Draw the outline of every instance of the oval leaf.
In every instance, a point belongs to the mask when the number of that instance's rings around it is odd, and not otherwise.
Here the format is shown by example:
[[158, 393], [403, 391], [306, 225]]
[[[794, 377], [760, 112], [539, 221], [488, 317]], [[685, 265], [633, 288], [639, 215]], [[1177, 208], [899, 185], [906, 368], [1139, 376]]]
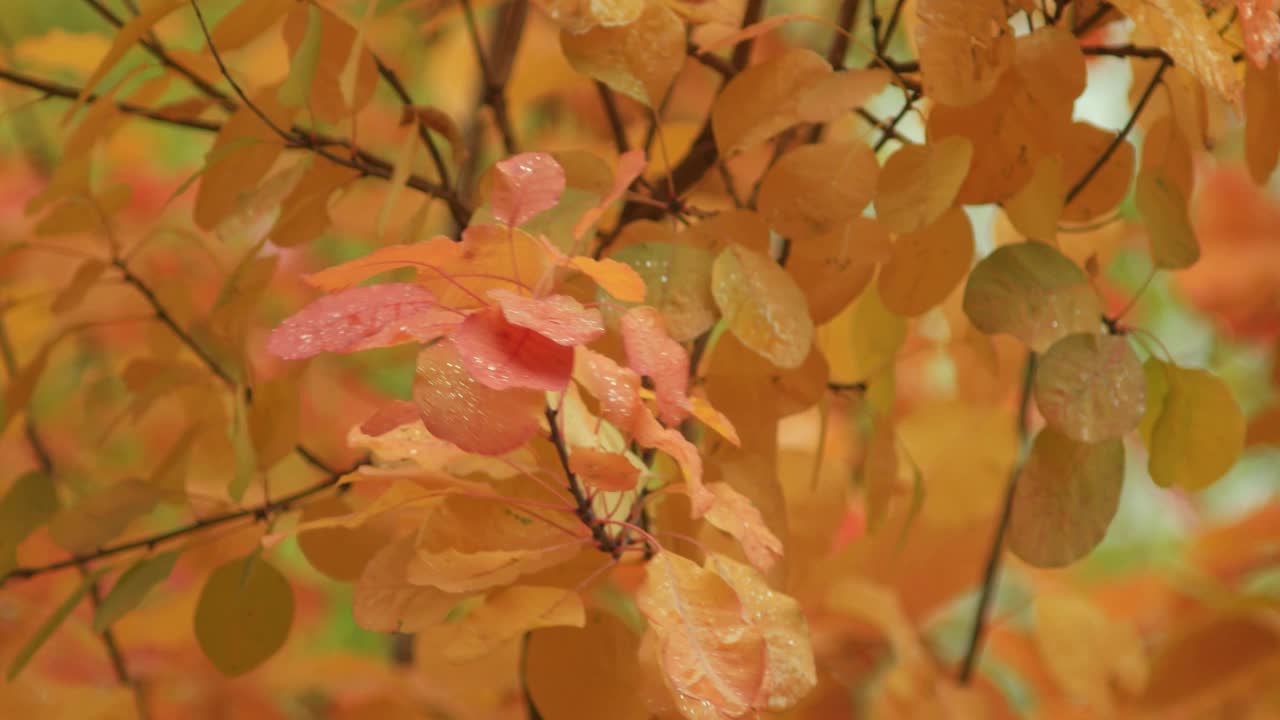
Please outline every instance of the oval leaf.
[[1145, 410], [1146, 382], [1141, 363], [1125, 338], [1118, 336], [1077, 333], [1058, 340], [1044, 355], [1036, 371], [1034, 393], [1037, 405], [1047, 422], [1068, 437], [1079, 442], [1094, 443], [1122, 436], [1137, 426]]
[[230, 676], [241, 675], [261, 665], [283, 646], [291, 628], [294, 611], [294, 595], [288, 580], [272, 565], [257, 555], [226, 562], [210, 574], [200, 594], [195, 613], [195, 635], [205, 656], [224, 674]]
[[1205, 370], [1183, 368], [1151, 358], [1143, 368], [1147, 379], [1148, 409], [1142, 423], [1149, 453], [1148, 469], [1154, 482], [1164, 487], [1177, 487], [1194, 491], [1209, 487], [1229, 471], [1243, 450], [1246, 430], [1245, 419], [1231, 391], [1222, 380]]
[[542, 393], [528, 389], [495, 390], [478, 382], [466, 368], [451, 343], [440, 342], [422, 349], [418, 356], [413, 391], [413, 397], [427, 430], [437, 437], [457, 445], [461, 450], [486, 455], [500, 455], [521, 446], [537, 432], [544, 405]]
[[347, 353], [415, 340], [425, 342], [439, 336], [444, 330], [457, 322], [457, 315], [437, 309], [433, 294], [419, 285], [408, 283], [391, 283], [352, 288], [322, 297], [288, 318], [273, 330], [267, 341], [267, 350], [280, 358], [292, 360], [308, 358], [326, 352]]
[[928, 144], [903, 146], [886, 161], [879, 179], [875, 201], [876, 218], [895, 233], [910, 233], [930, 225], [952, 206], [958, 192], [968, 173], [974, 150], [972, 142], [963, 136], [955, 135]]
[[943, 301], [957, 287], [971, 267], [974, 245], [972, 230], [967, 214], [958, 206], [948, 211], [934, 223], [923, 229], [899, 237], [894, 244], [890, 260], [882, 267], [877, 287], [886, 308], [898, 314], [909, 317], [919, 315]]
[[798, 368], [809, 354], [813, 339], [814, 327], [808, 313], [807, 301], [791, 276], [765, 255], [733, 244], [720, 253], [712, 268], [712, 294], [730, 330], [743, 344], [781, 368]]

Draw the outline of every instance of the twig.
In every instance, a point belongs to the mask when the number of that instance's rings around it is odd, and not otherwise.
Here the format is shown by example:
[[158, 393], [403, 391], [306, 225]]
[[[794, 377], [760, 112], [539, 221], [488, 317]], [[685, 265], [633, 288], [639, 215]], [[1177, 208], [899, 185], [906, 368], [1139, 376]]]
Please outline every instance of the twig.
[[479, 31], [472, 3], [468, 0], [461, 0], [465, 21], [481, 72], [483, 84], [480, 102], [490, 108], [507, 154], [513, 154], [519, 151], [506, 103], [505, 89], [511, 66], [523, 29], [528, 10], [527, 0], [511, 0], [500, 9], [496, 35], [494, 40], [492, 61], [486, 52]]
[[1127, 137], [1135, 126], [1143, 110], [1153, 95], [1155, 89], [1159, 84], [1165, 71], [1172, 65], [1169, 61], [1165, 60], [1160, 63], [1149, 83], [1136, 103], [1133, 112], [1125, 125], [1093, 164], [1071, 188], [1065, 197], [1064, 205], [1069, 205], [1101, 169]]
[[877, 55], [883, 55], [887, 46], [895, 31], [900, 18], [902, 9], [905, 3], [904, 0], [896, 0], [887, 23], [875, 39], [875, 47]]
[[1101, 3], [1094, 12], [1083, 20], [1075, 23], [1072, 31], [1076, 36], [1080, 36], [1088, 32], [1095, 25], [1101, 21], [1113, 8], [1109, 3]]
[[597, 546], [601, 550], [617, 557], [621, 550], [621, 545], [611, 536], [596, 516], [591, 501], [584, 492], [576, 476], [571, 470], [567, 447], [558, 426], [558, 414], [556, 410], [548, 406], [545, 412], [550, 428], [549, 437], [556, 451], [566, 477], [568, 489], [575, 502], [575, 513], [583, 524], [588, 527]]
[[[137, 42], [164, 66], [184, 77], [203, 93], [212, 99], [229, 112], [236, 110], [236, 104], [224, 93], [200, 77], [193, 71], [175, 60], [157, 43], [152, 40], [143, 38]], [[89, 5], [102, 17], [117, 28], [121, 28], [126, 24], [99, 0], [83, 0]]]
[[1028, 352], [1026, 360], [1016, 427], [1020, 445], [1019, 454], [1011, 471], [1007, 482], [1000, 516], [984, 568], [982, 584], [973, 626], [958, 676], [958, 680], [962, 685], [970, 683], [979, 658], [987, 622], [987, 614], [994, 595], [998, 578], [1000, 561], [1004, 548], [1005, 538], [1010, 520], [1017, 481], [1022, 469], [1029, 435], [1028, 421], [1032, 387], [1036, 366], [1036, 356], [1034, 352]]
[[[834, 32], [827, 54], [827, 61], [836, 70], [843, 70], [844, 68], [853, 29], [856, 23], [861, 0], [842, 0], [837, 19], [837, 25], [847, 32]], [[824, 124], [814, 126], [809, 132], [808, 143], [815, 143], [819, 141], [825, 128]]]
[[[149, 718], [150, 714], [141, 685], [132, 677], [114, 631], [108, 626], [99, 635], [118, 683], [123, 686], [129, 688], [133, 695], [139, 719]], [[92, 608], [96, 611], [102, 604], [102, 595], [97, 580], [89, 582], [88, 594]], [[90, 571], [86, 565], [82, 564], [78, 568], [84, 581], [90, 581]]]
[[594, 84], [608, 120], [616, 149], [619, 154], [623, 154], [629, 150], [629, 145], [622, 120], [613, 91], [605, 84], [597, 80]]
[[877, 152], [885, 146], [890, 139], [901, 139], [901, 135], [897, 133], [896, 128], [897, 126], [913, 108], [914, 104], [922, 95], [918, 92], [913, 92], [907, 96], [902, 107], [896, 115], [889, 122], [887, 126], [881, 128], [882, 135], [873, 148]]
[[[737, 72], [741, 72], [749, 63], [754, 41], [754, 37], [749, 37], [736, 45], [731, 56], [731, 63]], [[748, 0], [745, 8], [741, 25], [744, 29], [759, 22], [763, 14], [764, 8], [764, 0]]]
[[1163, 49], [1156, 47], [1137, 46], [1132, 44], [1112, 45], [1082, 46], [1081, 50], [1085, 56], [1107, 56], [1119, 58], [1130, 57], [1160, 59], [1172, 64], [1173, 60]]
[[294, 504], [335, 487], [342, 476], [354, 471], [359, 464], [351, 468], [333, 474], [322, 481], [269, 502], [205, 518], [173, 529], [134, 540], [106, 547], [61, 561], [38, 566], [16, 567], [0, 580], [0, 587], [11, 579], [27, 579], [47, 573], [69, 568], [140, 549], [152, 550], [165, 542], [248, 517], [262, 522], [274, 515], [291, 509]]

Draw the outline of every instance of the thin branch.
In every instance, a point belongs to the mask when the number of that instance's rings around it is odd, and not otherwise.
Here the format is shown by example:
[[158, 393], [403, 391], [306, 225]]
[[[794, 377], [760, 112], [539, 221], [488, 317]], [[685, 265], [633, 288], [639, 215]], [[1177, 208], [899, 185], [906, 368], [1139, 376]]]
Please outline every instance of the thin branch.
[[1081, 21], [1075, 23], [1072, 31], [1076, 36], [1080, 36], [1086, 33], [1102, 20], [1114, 8], [1108, 3], [1100, 3], [1094, 12]]
[[712, 53], [704, 52], [696, 45], [691, 42], [687, 45], [686, 51], [688, 55], [700, 63], [716, 72], [726, 79], [730, 78], [737, 72], [732, 64], [727, 60], [719, 56]]
[[619, 154], [625, 153], [630, 149], [624, 126], [613, 91], [605, 84], [597, 80], [594, 84], [608, 120], [616, 149]]
[[[229, 112], [236, 110], [236, 104], [224, 93], [200, 77], [193, 71], [175, 60], [158, 43], [143, 37], [137, 42], [164, 66], [184, 77], [194, 86]], [[109, 23], [118, 28], [124, 28], [125, 22], [98, 0], [83, 0]]]
[[[836, 70], [844, 70], [853, 29], [856, 24], [861, 0], [842, 0], [837, 19], [837, 26], [846, 32], [834, 32], [827, 54], [827, 61]], [[815, 143], [819, 141], [825, 128], [824, 124], [814, 126], [809, 132], [808, 143]], [[861, 108], [857, 109], [867, 112]]]
[[1160, 82], [1164, 73], [1172, 64], [1166, 60], [1160, 63], [1149, 83], [1138, 100], [1129, 119], [1113, 140], [1084, 174], [1071, 188], [1065, 198], [1065, 204], [1069, 205], [1089, 183], [1126, 139], [1129, 134], [1135, 126], [1139, 118]]
[[567, 480], [567, 487], [575, 502], [575, 513], [583, 524], [588, 527], [598, 548], [617, 557], [622, 545], [615, 541], [595, 515], [591, 500], [586, 495], [574, 472], [570, 468], [568, 450], [559, 428], [557, 411], [548, 406], [545, 412], [550, 428], [549, 437], [557, 453]]
[[901, 135], [897, 133], [896, 128], [905, 117], [911, 110], [916, 102], [921, 96], [918, 91], [908, 95], [902, 107], [892, 120], [890, 120], [887, 126], [881, 128], [882, 135], [878, 142], [874, 145], [873, 149], [878, 152], [887, 144], [890, 139], [902, 139]]
[[[736, 45], [731, 56], [731, 65], [739, 72], [746, 68], [749, 62], [755, 38], [749, 37]], [[764, 0], [748, 0], [745, 8], [741, 25], [744, 29], [759, 22], [764, 12]]]
[[355, 470], [358, 465], [333, 474], [319, 482], [269, 502], [205, 518], [173, 529], [134, 540], [106, 547], [61, 561], [38, 566], [16, 567], [0, 579], [0, 587], [12, 579], [26, 579], [141, 549], [152, 550], [169, 541], [246, 518], [252, 518], [256, 521], [264, 521], [275, 515], [289, 510], [298, 502], [334, 488], [343, 476]]
[[[125, 659], [113, 630], [109, 627], [100, 632], [99, 636], [102, 642], [117, 681], [121, 685], [130, 689], [133, 695], [139, 718], [146, 718], [150, 715], [141, 686], [132, 678]], [[88, 594], [92, 608], [96, 611], [102, 604], [102, 595], [98, 582], [95, 580], [89, 583]], [[82, 564], [79, 568], [82, 578], [87, 581], [90, 579], [90, 571], [87, 566]]]
[[896, 0], [888, 21], [883, 30], [875, 39], [875, 46], [877, 55], [883, 55], [887, 46], [893, 35], [900, 19], [902, 9], [905, 3], [904, 0]]
[[511, 0], [498, 10], [497, 30], [494, 40], [492, 58], [485, 50], [485, 46], [480, 36], [473, 6], [470, 0], [461, 0], [466, 26], [481, 72], [483, 85], [480, 102], [490, 108], [507, 154], [518, 153], [518, 146], [506, 102], [506, 84], [528, 11], [527, 0]]
[[[113, 101], [117, 108], [122, 112], [165, 124], [210, 132], [218, 132], [223, 125], [219, 122], [175, 116], [163, 110], [145, 107], [125, 102]], [[14, 85], [28, 88], [42, 92], [46, 97], [70, 100], [76, 100], [82, 89], [27, 75], [5, 68], [0, 68], [0, 78]], [[100, 96], [91, 92], [87, 97], [87, 103], [100, 101]]]
[[1163, 60], [1167, 63], [1172, 64], [1173, 60], [1163, 49], [1156, 47], [1137, 46], [1132, 44], [1116, 45], [1082, 46], [1081, 51], [1087, 56], [1107, 56], [1119, 58], [1130, 57], [1158, 59]]
[[1022, 470], [1029, 433], [1028, 421], [1032, 387], [1036, 366], [1036, 354], [1029, 351], [1026, 360], [1016, 427], [1021, 449], [1007, 482], [1000, 516], [985, 565], [978, 604], [972, 629], [958, 676], [958, 681], [963, 685], [970, 683], [980, 655], [987, 622], [987, 615], [995, 593], [999, 572], [999, 564], [1004, 550], [1005, 538], [1010, 521], [1017, 480]]

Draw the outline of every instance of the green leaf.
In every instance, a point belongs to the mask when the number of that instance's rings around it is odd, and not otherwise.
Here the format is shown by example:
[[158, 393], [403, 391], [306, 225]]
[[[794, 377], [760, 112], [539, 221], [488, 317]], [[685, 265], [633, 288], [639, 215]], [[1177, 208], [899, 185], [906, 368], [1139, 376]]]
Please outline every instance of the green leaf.
[[241, 675], [259, 666], [281, 648], [288, 636], [293, 621], [294, 607], [293, 591], [285, 577], [264, 559], [252, 556], [231, 561], [215, 569], [206, 582], [198, 601], [195, 616], [195, 634], [203, 652], [222, 673], [229, 676]]
[[[707, 331], [715, 322], [719, 315], [711, 290], [712, 254], [703, 248], [666, 242], [646, 242], [627, 246], [612, 255], [612, 259], [630, 265], [644, 281], [646, 290], [644, 304], [651, 305], [660, 311], [672, 338], [679, 342], [689, 341]], [[602, 298], [608, 294], [600, 290]]]
[[1007, 333], [1026, 343], [1033, 351], [1042, 352], [1059, 339], [1075, 332], [1098, 332], [1104, 308], [1084, 273], [1076, 264], [1053, 247], [1034, 241], [1001, 247], [979, 262], [970, 275], [964, 292], [963, 309], [975, 327], [987, 334]]
[[129, 612], [135, 609], [152, 589], [168, 577], [181, 552], [176, 550], [141, 559], [122, 573], [95, 612], [92, 626], [94, 631], [99, 633], [103, 632]]
[[1093, 444], [1076, 442], [1049, 426], [1040, 432], [1018, 477], [1008, 530], [1009, 548], [1018, 557], [1036, 567], [1059, 567], [1067, 565], [1087, 555], [1104, 537], [1118, 506], [1124, 476], [1124, 444], [1119, 438]]
[[16, 654], [11, 662], [7, 672], [7, 680], [11, 682], [19, 675], [31, 659], [47, 641], [52, 634], [65, 620], [92, 586], [107, 568], [100, 568], [87, 576], [83, 581], [63, 603], [57, 607], [50, 616], [20, 650]]
[[60, 504], [51, 478], [43, 472], [32, 471], [18, 478], [0, 501], [0, 576], [6, 575], [16, 564], [16, 550], [19, 544], [34, 531], [47, 523], [58, 511]]

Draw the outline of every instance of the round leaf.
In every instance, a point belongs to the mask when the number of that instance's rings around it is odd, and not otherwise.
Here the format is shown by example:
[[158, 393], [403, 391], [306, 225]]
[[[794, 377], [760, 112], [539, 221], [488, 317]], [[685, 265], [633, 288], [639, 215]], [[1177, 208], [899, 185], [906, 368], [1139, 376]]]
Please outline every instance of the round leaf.
[[862, 293], [874, 275], [877, 264], [888, 260], [892, 251], [892, 242], [888, 231], [873, 218], [856, 217], [840, 225], [833, 231], [807, 241], [793, 242], [786, 267], [808, 299], [811, 317], [816, 324], [826, 323], [837, 315]]
[[1214, 483], [1230, 470], [1243, 449], [1246, 429], [1245, 419], [1231, 391], [1221, 379], [1204, 370], [1183, 368], [1151, 358], [1144, 367], [1148, 389], [1148, 409], [1143, 425], [1149, 453], [1149, 471], [1153, 480], [1162, 487], [1179, 487], [1189, 490], [1200, 490]]
[[1125, 338], [1117, 336], [1077, 333], [1058, 340], [1045, 354], [1036, 373], [1034, 388], [1036, 403], [1048, 423], [1073, 440], [1092, 443], [1122, 436], [1137, 426], [1145, 409], [1146, 381], [1138, 358]]
[[[365, 566], [387, 541], [383, 533], [371, 526], [362, 524], [356, 527], [328, 527], [305, 531], [298, 535], [297, 542], [304, 555], [313, 568], [325, 575], [341, 582], [352, 582], [359, 578]], [[305, 523], [326, 518], [347, 516], [353, 511], [346, 500], [340, 497], [333, 497], [306, 505], [299, 522]]]
[[905, 316], [915, 316], [923, 313], [944, 300], [959, 284], [970, 268], [974, 249], [972, 230], [966, 213], [959, 207], [953, 207], [933, 224], [919, 231], [899, 237], [894, 245], [891, 260], [882, 268], [878, 285], [881, 297], [887, 309]]
[[260, 557], [252, 556], [231, 561], [214, 570], [207, 580], [200, 595], [195, 614], [195, 634], [203, 652], [220, 671], [229, 676], [241, 675], [259, 666], [283, 646], [291, 627], [294, 611], [293, 591], [287, 580], [276, 568]]
[[1089, 222], [1115, 209], [1124, 199], [1129, 188], [1135, 162], [1134, 146], [1126, 140], [1122, 142], [1098, 170], [1092, 170], [1094, 164], [1115, 138], [1113, 133], [1083, 122], [1077, 122], [1072, 125], [1063, 143], [1064, 175], [1069, 183], [1075, 184], [1092, 171], [1092, 176], [1073, 199], [1064, 208], [1063, 219], [1069, 222]]
[[1135, 201], [1145, 223], [1151, 247], [1152, 260], [1157, 268], [1178, 269], [1192, 266], [1200, 258], [1200, 248], [1188, 215], [1186, 198], [1176, 184], [1176, 180], [1157, 167], [1140, 171], [1135, 187]]
[[887, 160], [880, 176], [875, 201], [876, 217], [888, 228], [897, 233], [915, 232], [931, 224], [952, 206], [960, 187], [968, 173], [974, 149], [970, 139], [956, 135], [927, 144], [903, 146]]
[[802, 364], [810, 352], [814, 331], [805, 297], [790, 275], [765, 255], [736, 245], [726, 248], [717, 258], [712, 269], [712, 294], [732, 333], [746, 346], [781, 368], [795, 368]]
[[1067, 565], [1085, 556], [1103, 539], [1117, 509], [1124, 475], [1124, 446], [1120, 438], [1092, 444], [1076, 442], [1050, 427], [1040, 431], [1018, 479], [1008, 529], [1010, 550], [1023, 560], [1037, 567], [1059, 567]]
[[683, 65], [686, 41], [684, 24], [676, 14], [663, 3], [649, 3], [641, 15], [633, 22], [616, 27], [598, 26], [580, 34], [561, 32], [561, 46], [566, 57], [575, 70], [601, 82], [651, 107], [657, 107]]
[[788, 153], [770, 168], [761, 181], [758, 199], [759, 209], [771, 228], [790, 239], [812, 238], [833, 230], [840, 224], [858, 216], [874, 195], [879, 168], [872, 150], [863, 142], [806, 145]]
[[973, 325], [986, 334], [1008, 333], [1021, 340], [1036, 352], [1042, 352], [1060, 338], [1076, 332], [1096, 332], [1100, 324], [1102, 305], [1081, 269], [1056, 249], [1040, 243], [1020, 243], [999, 248], [978, 264], [970, 275], [964, 294], [963, 308]]
[[645, 290], [643, 302], [660, 310], [672, 339], [681, 342], [689, 341], [708, 330], [719, 316], [711, 291], [711, 269], [713, 258], [711, 253], [701, 248], [671, 243], [638, 243], [624, 248], [613, 254], [612, 258], [633, 268], [643, 280]]
[[497, 390], [484, 386], [471, 376], [451, 343], [439, 342], [420, 350], [412, 395], [425, 425], [433, 435], [456, 445], [463, 450], [485, 455], [500, 455], [521, 446], [538, 431], [544, 401], [542, 393], [524, 388]]
[[918, 47], [923, 86], [927, 95], [942, 104], [956, 106], [970, 105], [984, 98], [993, 90], [1001, 73], [1013, 59], [1012, 33], [1006, 22], [1007, 11], [1003, 0], [920, 0], [916, 5], [919, 22], [914, 38]]

